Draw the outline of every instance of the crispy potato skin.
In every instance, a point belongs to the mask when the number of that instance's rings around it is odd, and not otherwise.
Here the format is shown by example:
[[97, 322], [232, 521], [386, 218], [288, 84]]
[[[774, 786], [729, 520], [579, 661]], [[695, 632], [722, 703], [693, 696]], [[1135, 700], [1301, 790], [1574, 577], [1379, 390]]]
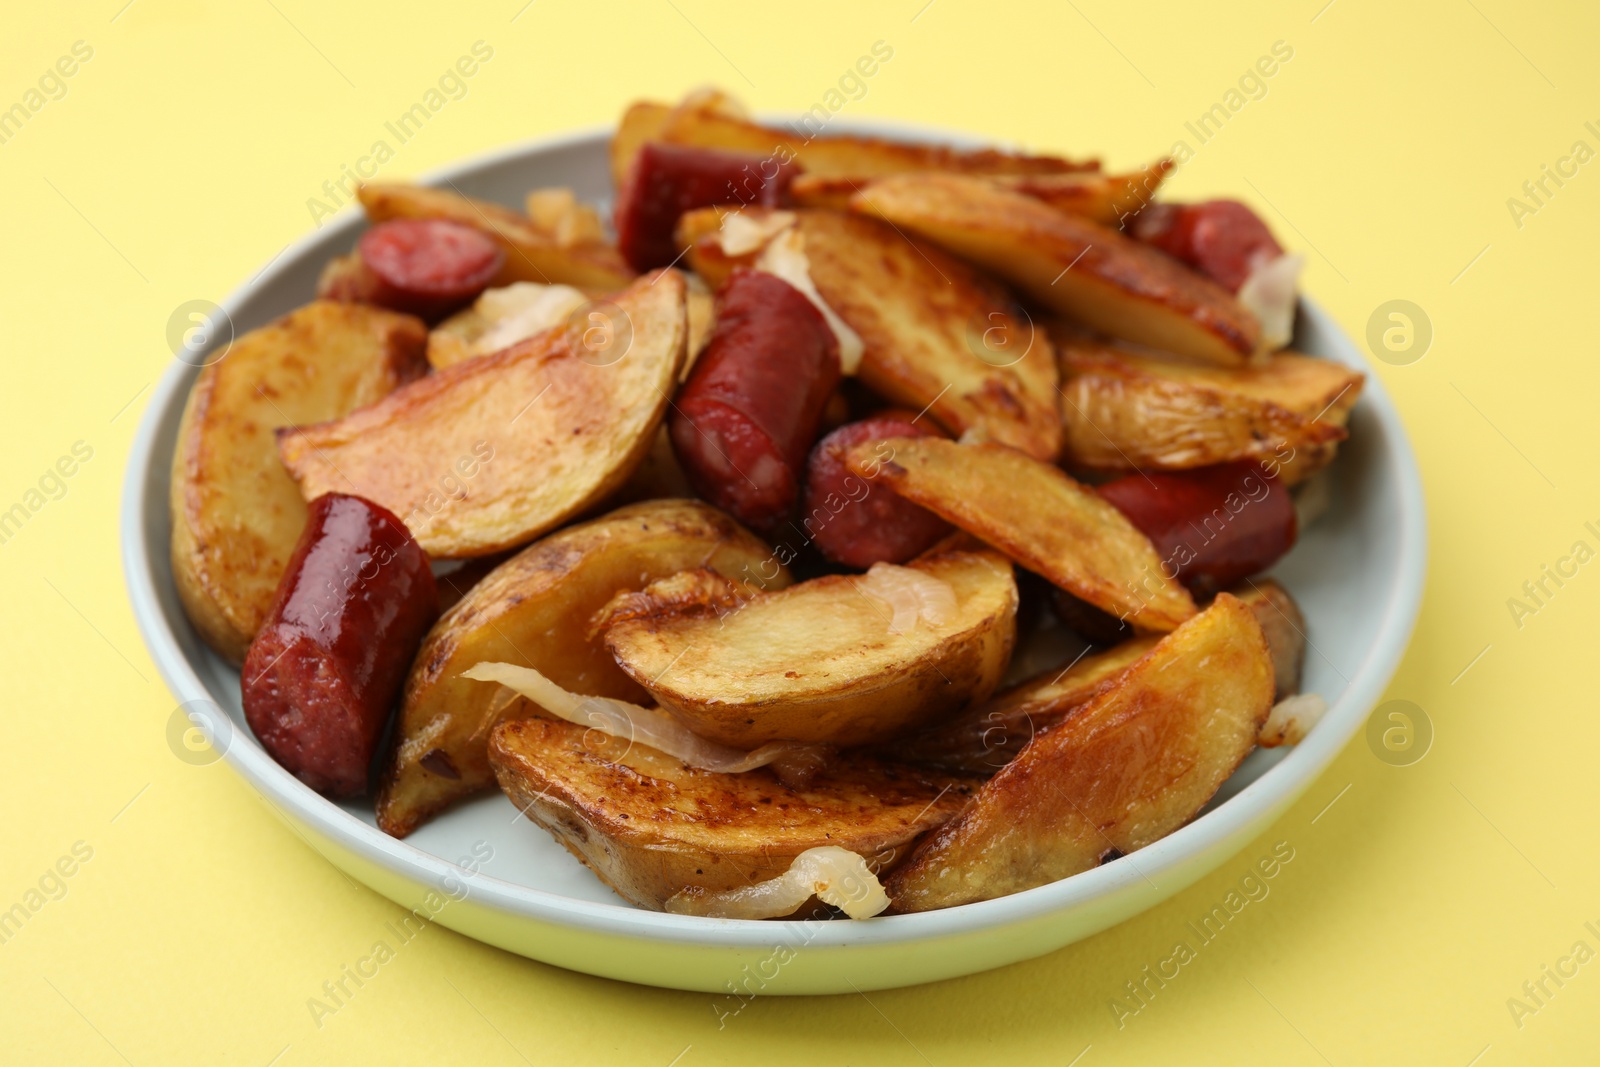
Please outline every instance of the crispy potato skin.
[[1186, 590], [1164, 573], [1161, 560], [1150, 540], [1109, 503], [1055, 467], [1000, 445], [965, 445], [937, 438], [898, 438], [892, 440], [893, 459], [881, 461], [873, 444], [855, 447], [846, 457], [846, 464], [863, 478], [882, 480], [889, 488], [977, 537], [1059, 587], [1145, 632], [1168, 632], [1195, 613], [1195, 604]]
[[[1058, 457], [1062, 441], [1054, 350], [1046, 329], [1034, 325], [1006, 289], [937, 247], [916, 244], [879, 220], [825, 210], [795, 212], [812, 279], [824, 301], [861, 337], [865, 347], [857, 377], [875, 392], [897, 404], [928, 415], [956, 436], [970, 430], [1044, 460]], [[713, 282], [730, 272], [736, 261], [723, 255], [716, 233], [724, 212], [705, 209], [684, 215], [677, 232], [694, 270]], [[758, 220], [771, 214], [771, 210], [747, 207], [742, 214]]]
[[1097, 865], [1110, 852], [1130, 853], [1162, 838], [1193, 818], [1253, 747], [1273, 702], [1272, 664], [1265, 640], [1252, 612], [1231, 595], [1221, 594], [1209, 609], [1166, 637], [1113, 685], [1058, 726], [1035, 737], [1014, 760], [986, 782], [963, 813], [924, 841], [886, 883], [894, 912], [925, 911], [1008, 895], [1064, 878]]
[[306, 522], [306, 505], [278, 458], [273, 432], [277, 427], [334, 418], [377, 400], [426, 371], [422, 356], [427, 328], [412, 316], [353, 304], [317, 301], [236, 340], [224, 359], [203, 368], [190, 393], [180, 425], [171, 479], [172, 561], [179, 596], [193, 624], [211, 647], [230, 661], [241, 662], [251, 640], [264, 621], [283, 570]]
[[527, 216], [501, 205], [430, 187], [391, 183], [372, 183], [361, 186], [357, 193], [370, 219], [375, 223], [394, 218], [440, 218], [473, 227], [493, 238], [506, 252], [505, 264], [491, 284], [499, 287], [517, 281], [569, 284], [581, 288], [608, 290], [624, 288], [635, 276], [612, 244], [589, 239], [564, 244], [556, 235], [542, 231]]
[[950, 584], [957, 599], [956, 618], [935, 631], [921, 621], [910, 633], [889, 634], [887, 609], [858, 591], [855, 576], [829, 575], [753, 600], [724, 617], [630, 617], [606, 628], [605, 641], [621, 668], [698, 735], [744, 750], [781, 739], [851, 746], [881, 741], [918, 723], [934, 721], [994, 692], [1015, 644], [1017, 593], [1010, 563], [998, 554], [982, 550], [921, 557], [910, 566]]
[[502, 789], [530, 819], [545, 829], [627, 901], [647, 909], [662, 910], [668, 897], [691, 885], [718, 892], [773, 878], [785, 872], [796, 856], [810, 847], [834, 844], [862, 855], [876, 872], [893, 869], [920, 835], [952, 818], [969, 799], [973, 780], [884, 762], [860, 755], [841, 754], [804, 790], [789, 789], [765, 769], [736, 775], [695, 770], [654, 750], [564, 722], [536, 717], [499, 723], [489, 737], [489, 758]]
[[1111, 686], [1134, 663], [1156, 646], [1160, 638], [1146, 636], [1131, 639], [1103, 652], [1084, 656], [1064, 670], [1051, 669], [1010, 687], [948, 721], [884, 746], [884, 755], [896, 760], [975, 775], [990, 776], [1012, 760], [1034, 736], [1053, 726]]
[[764, 543], [715, 508], [693, 500], [659, 500], [627, 507], [559, 532], [530, 546], [480, 580], [435, 625], [424, 640], [408, 678], [396, 728], [396, 743], [388, 758], [376, 804], [379, 827], [400, 838], [447, 804], [493, 784], [486, 748], [488, 731], [502, 715], [531, 715], [536, 707], [523, 699], [500, 699], [501, 686], [461, 678], [461, 673], [480, 662], [499, 661], [535, 668], [566, 690], [638, 702], [646, 694], [618, 668], [599, 640], [589, 638], [588, 619], [614, 595], [696, 566], [709, 568], [734, 579], [782, 589], [791, 580]]
[[687, 328], [683, 276], [669, 270], [640, 280], [613, 300], [632, 330], [632, 343], [619, 358], [591, 363], [581, 321], [547, 332], [496, 353], [464, 361], [428, 376], [341, 420], [280, 433], [279, 452], [307, 500], [330, 490], [352, 491], [385, 506], [403, 520], [425, 550], [436, 558], [463, 558], [490, 554], [523, 544], [595, 506], [625, 482], [649, 451], [685, 357]]
[[1272, 463], [1287, 485], [1296, 483], [1331, 460], [1338, 443], [1347, 436], [1344, 424], [1365, 377], [1335, 362], [1290, 352], [1275, 353], [1259, 366], [1225, 369], [1098, 343], [1059, 327], [1054, 331], [1062, 373], [1062, 413], [1066, 439], [1065, 462], [1078, 469], [1111, 472], [1139, 469], [1182, 469], [1248, 459]]
[[1304, 617], [1295, 600], [1281, 584], [1272, 579], [1250, 580], [1230, 592], [1252, 610], [1266, 638], [1273, 662], [1275, 683], [1274, 701], [1299, 693], [1307, 642]]
[[1260, 342], [1260, 323], [1230, 292], [1168, 257], [1108, 227], [1059, 211], [1036, 199], [982, 178], [944, 174], [913, 174], [882, 179], [851, 198], [853, 211], [886, 219], [899, 228], [939, 244], [1014, 283], [1039, 302], [1079, 322], [1116, 337], [1217, 364], [1241, 365], [1253, 356]]

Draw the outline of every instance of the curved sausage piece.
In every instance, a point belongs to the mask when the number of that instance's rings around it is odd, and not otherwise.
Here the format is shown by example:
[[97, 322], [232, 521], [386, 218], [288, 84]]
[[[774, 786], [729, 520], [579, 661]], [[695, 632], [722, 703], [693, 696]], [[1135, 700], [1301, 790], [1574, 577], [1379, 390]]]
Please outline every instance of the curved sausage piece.
[[1215, 200], [1190, 204], [1152, 204], [1138, 214], [1132, 224], [1133, 235], [1180, 260], [1236, 293], [1258, 263], [1274, 259], [1283, 254], [1283, 250], [1259, 216], [1245, 204], [1231, 200]]
[[841, 377], [837, 339], [823, 317], [802, 293], [774, 275], [740, 269], [720, 289], [714, 331], [673, 407], [668, 429], [675, 453], [695, 492], [756, 530], [770, 535], [794, 512], [807, 453], [818, 433], [822, 416]]
[[903, 563], [924, 552], [954, 528], [935, 514], [852, 472], [844, 465], [843, 456], [853, 446], [870, 441], [882, 441], [879, 456], [884, 463], [894, 458], [889, 438], [932, 436], [934, 432], [915, 422], [914, 414], [889, 412], [841, 426], [825, 436], [811, 451], [806, 470], [806, 485], [801, 521], [806, 533], [829, 560], [853, 568], [866, 569], [876, 562]]
[[632, 163], [618, 195], [614, 221], [620, 251], [634, 269], [641, 272], [672, 264], [681, 252], [672, 238], [679, 216], [690, 210], [720, 204], [754, 204], [771, 208], [788, 205], [790, 184], [801, 169], [797, 163], [768, 156], [654, 142], [643, 145]]
[[365, 791], [369, 764], [420, 641], [438, 613], [438, 597], [429, 561], [402, 523], [388, 511], [359, 497], [332, 493], [312, 501], [308, 523], [289, 562], [267, 621], [250, 646], [241, 673], [243, 708], [250, 727], [272, 757], [316, 791], [339, 798]]
[[443, 219], [396, 218], [375, 225], [364, 233], [357, 244], [360, 261], [372, 278], [371, 303], [410, 313], [434, 322], [472, 302], [489, 284], [504, 265], [505, 251], [485, 234], [469, 226]]
[[1167, 571], [1198, 597], [1205, 598], [1271, 566], [1295, 544], [1298, 524], [1290, 492], [1280, 481], [1254, 462], [1238, 462], [1182, 471], [1128, 475], [1099, 487], [1098, 492], [1153, 541]]

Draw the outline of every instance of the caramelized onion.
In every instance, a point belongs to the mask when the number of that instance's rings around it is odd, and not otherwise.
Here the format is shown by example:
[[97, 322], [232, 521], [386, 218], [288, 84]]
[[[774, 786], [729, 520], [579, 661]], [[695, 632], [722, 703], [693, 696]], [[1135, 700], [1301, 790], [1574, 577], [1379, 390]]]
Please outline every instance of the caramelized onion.
[[579, 290], [565, 285], [549, 285], [527, 282], [519, 282], [507, 287], [487, 290], [475, 302], [475, 310], [493, 323], [473, 345], [474, 353], [495, 352], [561, 324], [579, 307], [588, 302], [588, 298]]
[[1260, 731], [1257, 743], [1262, 747], [1276, 747], [1299, 744], [1327, 710], [1327, 704], [1323, 698], [1313, 693], [1291, 695], [1274, 705]]
[[789, 227], [768, 242], [756, 262], [757, 269], [775, 275], [799, 290], [821, 313], [838, 340], [841, 372], [846, 376], [853, 376], [859, 368], [864, 350], [863, 340], [823, 299], [813, 283], [801, 236], [798, 230]]
[[725, 255], [736, 257], [743, 256], [761, 249], [780, 233], [794, 225], [797, 217], [792, 211], [771, 211], [760, 217], [734, 211], [723, 218], [720, 230], [720, 244]]
[[850, 918], [861, 919], [879, 915], [890, 903], [881, 883], [860, 855], [838, 846], [813, 847], [799, 854], [784, 874], [769, 880], [723, 892], [707, 892], [690, 886], [667, 900], [664, 908], [671, 913], [735, 919], [762, 919], [788, 916], [813, 896], [844, 911]]
[[880, 562], [873, 565], [866, 574], [855, 579], [856, 588], [864, 595], [887, 606], [890, 612], [888, 632], [897, 635], [911, 632], [923, 620], [935, 631], [956, 617], [958, 609], [954, 590], [947, 582], [912, 568]]
[[1301, 253], [1293, 253], [1255, 262], [1237, 294], [1240, 303], [1258, 319], [1261, 325], [1261, 349], [1273, 352], [1287, 345], [1292, 337], [1296, 304], [1298, 279], [1306, 260]]
[[785, 784], [800, 789], [825, 762], [827, 747], [790, 741], [772, 741], [752, 751], [740, 750], [701, 738], [664, 711], [609, 698], [580, 696], [565, 690], [534, 669], [501, 662], [480, 662], [462, 674], [473, 680], [499, 682], [560, 719], [654, 748], [695, 768], [722, 773], [740, 773], [769, 765]]

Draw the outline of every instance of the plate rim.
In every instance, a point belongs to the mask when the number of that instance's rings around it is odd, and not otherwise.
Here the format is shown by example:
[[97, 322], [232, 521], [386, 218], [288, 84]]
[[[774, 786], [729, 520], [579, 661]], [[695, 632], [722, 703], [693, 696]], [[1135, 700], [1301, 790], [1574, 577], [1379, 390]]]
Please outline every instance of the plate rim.
[[[808, 948], [903, 944], [967, 935], [1037, 920], [1093, 901], [1113, 898], [1121, 890], [1198, 860], [1255, 824], [1275, 818], [1316, 781], [1349, 742], [1394, 676], [1407, 650], [1417, 621], [1426, 579], [1426, 506], [1416, 456], [1403, 422], [1375, 369], [1346, 331], [1313, 301], [1302, 294], [1301, 311], [1342, 350], [1331, 356], [1366, 373], [1362, 401], [1388, 437], [1380, 454], [1394, 476], [1399, 510], [1398, 575], [1363, 660], [1352, 672], [1349, 684], [1309, 737], [1227, 801], [1144, 849], [1085, 872], [1009, 896], [935, 911], [854, 921], [808, 923]], [[606, 903], [581, 900], [466, 869], [373, 827], [310, 790], [270, 758], [252, 736], [224, 746], [223, 759], [265, 798], [315, 832], [415, 885], [437, 885], [468, 872], [475, 903], [506, 915], [606, 935], [723, 949], [766, 950], [772, 943], [774, 924], [761, 920], [712, 919], [648, 911], [621, 901]], [[157, 443], [168, 423], [178, 419], [199, 366], [175, 359], [161, 377], [140, 417], [125, 471], [119, 522], [124, 578], [142, 639], [165, 683], [179, 702], [216, 699], [187, 657], [162, 606], [151, 552], [168, 553], [145, 536], [146, 498]], [[596, 143], [602, 153], [615, 127], [602, 125], [512, 143], [436, 168], [412, 180], [435, 186], [505, 163]], [[325, 240], [354, 232], [365, 221], [359, 211], [344, 211], [343, 217], [300, 236], [219, 303], [229, 316]], [[908, 121], [846, 119], [836, 131], [891, 137], [931, 137], [958, 145], [982, 141], [977, 136]]]

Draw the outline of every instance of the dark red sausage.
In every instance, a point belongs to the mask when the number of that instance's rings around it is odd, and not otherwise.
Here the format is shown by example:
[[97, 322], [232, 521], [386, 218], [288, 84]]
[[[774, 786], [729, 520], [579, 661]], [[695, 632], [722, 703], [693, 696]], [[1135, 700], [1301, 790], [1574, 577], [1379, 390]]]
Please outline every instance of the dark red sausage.
[[818, 433], [822, 415], [841, 377], [837, 339], [821, 314], [803, 294], [774, 275], [738, 269], [719, 291], [716, 327], [674, 405], [669, 425], [674, 452], [697, 493], [758, 531], [772, 533], [793, 514], [808, 452]]
[[619, 191], [614, 218], [620, 252], [636, 270], [641, 272], [673, 264], [681, 251], [673, 241], [674, 230], [681, 215], [693, 209], [722, 204], [752, 204], [770, 207], [787, 206], [790, 183], [801, 170], [797, 163], [766, 156], [652, 142], [640, 148]]
[[1240, 462], [1182, 471], [1128, 475], [1099, 487], [1100, 493], [1153, 541], [1167, 572], [1203, 599], [1271, 566], [1294, 545], [1297, 534], [1296, 515], [1288, 488], [1253, 462]]
[[401, 522], [384, 508], [355, 496], [328, 493], [311, 502], [308, 522], [280, 583], [266, 623], [251, 644], [241, 672], [243, 707], [248, 723], [269, 754], [313, 789], [334, 797], [359, 794], [366, 788], [368, 767], [416, 650], [438, 612], [438, 596], [428, 559]]
[[[806, 533], [828, 559], [849, 567], [865, 569], [877, 562], [903, 563], [925, 551], [954, 528], [933, 513], [848, 470], [842, 456], [854, 445], [897, 437], [933, 436], [933, 432], [915, 421], [912, 413], [885, 413], [839, 427], [819, 441], [809, 456], [801, 521]], [[879, 455], [884, 462], [892, 458], [892, 446], [884, 442]]]
[[1282, 256], [1283, 250], [1263, 221], [1245, 204], [1230, 200], [1214, 200], [1192, 204], [1152, 204], [1139, 213], [1131, 226], [1135, 236], [1182, 261], [1236, 293], [1257, 264]]
[[372, 303], [435, 321], [461, 308], [477, 297], [498, 274], [506, 258], [503, 249], [485, 234], [466, 225], [442, 219], [405, 219], [383, 221], [365, 232], [358, 243], [359, 258], [374, 282]]

